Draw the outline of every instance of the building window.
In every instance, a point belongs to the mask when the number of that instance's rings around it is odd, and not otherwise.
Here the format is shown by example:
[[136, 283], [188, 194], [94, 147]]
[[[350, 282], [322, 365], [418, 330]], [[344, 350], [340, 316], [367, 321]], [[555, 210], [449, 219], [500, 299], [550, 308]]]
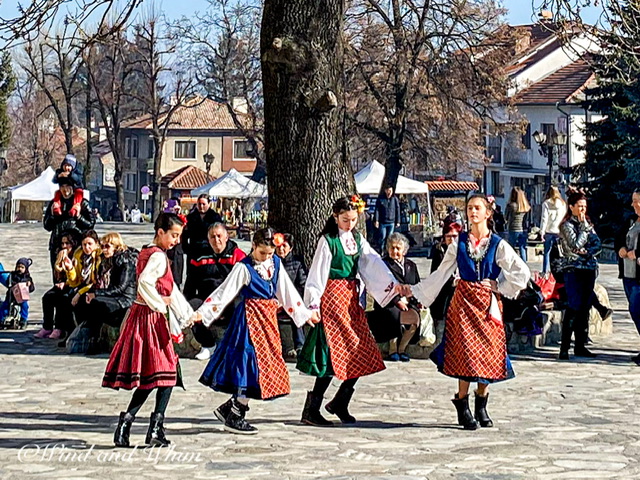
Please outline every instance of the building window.
[[138, 158], [138, 136], [125, 137], [125, 158]]
[[492, 192], [494, 196], [504, 196], [504, 188], [501, 176], [500, 177], [500, 172], [496, 171], [491, 172], [491, 176]]
[[155, 154], [155, 143], [153, 139], [149, 139], [148, 142], [147, 158], [150, 159], [154, 158]]
[[491, 159], [491, 163], [498, 164], [502, 164], [502, 137], [499, 135], [487, 135], [487, 141], [486, 156]]
[[132, 192], [136, 192], [137, 190], [136, 179], [137, 181], [137, 175], [134, 173], [126, 173], [124, 179], [124, 187], [125, 191]]
[[196, 159], [196, 141], [175, 141], [175, 145], [174, 158], [179, 159]]
[[522, 139], [522, 143], [523, 147], [527, 150], [531, 150], [531, 140], [532, 136], [531, 129], [531, 125], [529, 122], [526, 127], [525, 133], [523, 134]]
[[247, 140], [234, 140], [234, 160], [252, 160], [252, 156], [248, 154], [251, 150], [251, 146]]
[[542, 133], [544, 133], [547, 139], [547, 140], [552, 139], [553, 135], [556, 131], [555, 124], [551, 123], [542, 123], [541, 126]]

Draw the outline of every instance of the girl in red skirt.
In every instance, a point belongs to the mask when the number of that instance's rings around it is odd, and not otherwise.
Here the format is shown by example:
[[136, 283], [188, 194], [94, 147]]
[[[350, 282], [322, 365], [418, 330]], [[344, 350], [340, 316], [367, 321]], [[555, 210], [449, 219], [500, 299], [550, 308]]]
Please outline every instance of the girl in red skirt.
[[156, 402], [146, 437], [146, 444], [153, 446], [165, 446], [170, 443], [165, 436], [163, 424], [165, 413], [174, 385], [182, 386], [177, 356], [173, 348], [173, 341], [182, 342], [181, 329], [189, 323], [193, 310], [175, 285], [165, 252], [179, 243], [184, 224], [184, 219], [173, 213], [160, 213], [154, 225], [156, 234], [152, 244], [142, 248], [136, 270], [138, 285], [138, 295], [123, 322], [119, 338], [111, 354], [101, 386], [116, 389], [136, 389], [126, 412], [121, 412], [118, 425], [114, 435], [115, 446], [129, 447], [129, 436], [132, 423], [136, 415], [152, 391], [156, 389]]
[[320, 322], [308, 335], [299, 357], [297, 367], [300, 371], [317, 377], [313, 390], [308, 393], [301, 420], [308, 425], [328, 426], [333, 424], [321, 415], [320, 408], [324, 395], [334, 375], [343, 382], [332, 401], [324, 407], [327, 411], [338, 416], [342, 423], [353, 423], [357, 420], [349, 414], [348, 407], [358, 378], [381, 371], [385, 368], [379, 349], [367, 323], [364, 310], [359, 302], [357, 275], [365, 282], [368, 292], [384, 307], [395, 297], [396, 280], [380, 257], [361, 234], [355, 231], [359, 213], [364, 212], [365, 204], [358, 196], [340, 198], [333, 206], [333, 215], [328, 219], [320, 238], [305, 287], [305, 300], [310, 310], [320, 311]]
[[[402, 288], [404, 295], [413, 294], [425, 306], [430, 306], [436, 299], [440, 291], [457, 269], [460, 277], [447, 313], [444, 338], [431, 357], [442, 373], [458, 379], [458, 391], [452, 401], [457, 409], [458, 423], [466, 429], [474, 430], [478, 427], [492, 427], [493, 423], [486, 411], [489, 384], [514, 377], [507, 351], [506, 338], [502, 315], [501, 295], [514, 299], [526, 287], [530, 277], [529, 268], [508, 243], [492, 231], [493, 200], [483, 195], [472, 195], [467, 203], [467, 217], [470, 224], [470, 232], [460, 232], [458, 240], [450, 244], [438, 269], [415, 286]], [[475, 393], [475, 416], [469, 409], [469, 388], [471, 382], [477, 382], [478, 387]]]

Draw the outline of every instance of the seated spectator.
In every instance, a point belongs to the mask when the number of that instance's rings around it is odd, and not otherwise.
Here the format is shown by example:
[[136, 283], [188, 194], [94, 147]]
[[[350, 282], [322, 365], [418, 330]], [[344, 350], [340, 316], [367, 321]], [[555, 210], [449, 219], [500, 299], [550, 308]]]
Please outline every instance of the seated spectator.
[[[408, 299], [398, 295], [385, 307], [380, 306], [377, 302], [374, 302], [374, 310], [368, 314], [370, 325], [377, 342], [383, 342], [389, 340], [389, 356], [387, 360], [409, 362], [410, 358], [406, 352], [406, 348], [417, 329], [420, 322], [420, 305], [414, 297]], [[396, 279], [402, 284], [416, 285], [420, 280], [416, 264], [405, 257], [409, 247], [409, 243], [406, 237], [397, 231], [389, 235], [386, 245], [386, 254], [383, 259]]]
[[[204, 253], [199, 257], [191, 260], [191, 268], [184, 291], [185, 296], [193, 308], [197, 309], [212, 292], [224, 282], [235, 264], [246, 257], [245, 253], [240, 249], [234, 241], [230, 240], [225, 225], [221, 223], [215, 223], [208, 229], [208, 240], [212, 250]], [[210, 330], [200, 323], [195, 323], [192, 328], [195, 338], [202, 346], [202, 350], [196, 355], [197, 359], [208, 359], [212, 354], [215, 348], [215, 340]], [[234, 304], [227, 307], [220, 317], [229, 320], [233, 314]]]
[[[275, 253], [282, 259], [282, 263], [300, 296], [303, 297], [308, 271], [303, 259], [294, 255], [292, 251], [294, 239], [292, 234], [283, 233], [284, 241], [281, 245], [276, 245]], [[278, 323], [291, 325], [294, 349], [284, 353], [284, 343], [283, 346], [283, 356], [287, 359], [295, 360], [305, 341], [305, 337], [303, 328], [297, 328], [289, 316], [281, 308], [278, 314]]]
[[78, 321], [85, 321], [90, 331], [87, 355], [100, 353], [99, 337], [103, 323], [119, 328], [129, 308], [133, 303], [136, 297], [136, 268], [138, 251], [125, 245], [120, 233], [109, 233], [102, 237], [100, 246], [102, 253], [99, 264], [95, 283], [78, 303], [75, 310]]
[[72, 332], [75, 327], [71, 305], [71, 300], [72, 290], [67, 281], [67, 271], [72, 268], [72, 262], [71, 258], [75, 249], [76, 245], [72, 235], [68, 234], [61, 237], [60, 244], [57, 250], [56, 259], [54, 266], [54, 285], [42, 296], [43, 321], [43, 325], [40, 331], [34, 335], [38, 338], [64, 339]]
[[94, 230], [89, 230], [83, 236], [81, 243], [81, 247], [77, 249], [73, 256], [72, 267], [67, 270], [67, 277], [69, 286], [74, 290], [74, 294], [71, 300], [71, 305], [75, 308], [80, 301], [81, 297], [87, 293], [96, 284], [97, 278], [97, 274], [100, 261], [101, 252], [99, 246], [99, 240], [97, 234]]
[[[462, 226], [458, 223], [453, 222], [448, 224], [443, 227], [443, 235], [441, 241], [435, 244], [431, 251], [431, 273], [435, 272], [442, 262], [449, 246], [458, 238], [459, 234], [462, 230]], [[454, 284], [454, 276], [452, 276], [441, 290], [438, 296], [430, 308], [431, 315], [436, 322], [444, 321], [446, 317], [446, 313], [455, 289]]]
[[[14, 272], [0, 274], [0, 283], [8, 288], [5, 300], [0, 306], [0, 323], [3, 323], [8, 314], [11, 303], [17, 302], [11, 287], [19, 283], [26, 283], [29, 292], [35, 291], [35, 286], [29, 272], [29, 268], [32, 263], [32, 259], [23, 257], [18, 260]], [[27, 300], [20, 304], [20, 322], [18, 326], [21, 329], [25, 329], [28, 322], [29, 305]]]

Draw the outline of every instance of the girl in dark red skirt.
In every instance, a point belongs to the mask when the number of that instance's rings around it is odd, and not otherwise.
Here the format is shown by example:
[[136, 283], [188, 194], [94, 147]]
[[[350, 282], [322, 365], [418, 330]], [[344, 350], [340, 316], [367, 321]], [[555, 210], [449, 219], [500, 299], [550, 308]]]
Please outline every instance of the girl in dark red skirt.
[[[439, 371], [448, 376], [458, 378], [458, 390], [452, 401], [456, 408], [458, 416], [458, 423], [466, 429], [474, 430], [478, 427], [492, 427], [493, 423], [486, 410], [489, 384], [513, 378], [514, 374], [507, 352], [505, 330], [502, 318], [502, 303], [499, 297], [515, 298], [521, 290], [525, 288], [530, 278], [529, 268], [508, 243], [492, 231], [493, 199], [477, 193], [467, 201], [467, 216], [471, 231], [460, 233], [457, 241], [449, 245], [439, 268], [428, 277], [413, 287], [403, 287], [403, 295], [414, 295], [425, 306], [431, 306], [441, 290], [457, 269], [460, 277], [447, 313], [443, 340], [431, 356]], [[471, 413], [469, 406], [469, 390], [471, 382], [476, 382], [478, 387], [475, 393], [475, 414]]]
[[114, 435], [115, 446], [129, 447], [129, 433], [134, 418], [152, 391], [156, 388], [156, 405], [151, 417], [145, 443], [151, 446], [165, 446], [170, 443], [165, 437], [163, 423], [165, 413], [174, 385], [182, 386], [177, 356], [173, 348], [173, 341], [182, 342], [181, 330], [189, 323], [193, 310], [175, 285], [165, 251], [179, 243], [185, 221], [180, 216], [170, 213], [161, 213], [154, 224], [156, 234], [152, 244], [143, 248], [139, 256], [137, 267], [138, 294], [122, 325], [119, 338], [111, 354], [101, 386], [116, 389], [123, 388], [129, 390], [136, 389], [126, 412], [121, 412], [118, 425]]

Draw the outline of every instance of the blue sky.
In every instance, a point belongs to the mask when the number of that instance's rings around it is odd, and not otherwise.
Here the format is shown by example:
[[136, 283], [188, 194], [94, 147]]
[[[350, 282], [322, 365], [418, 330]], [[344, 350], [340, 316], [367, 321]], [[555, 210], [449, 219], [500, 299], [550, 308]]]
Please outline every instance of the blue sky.
[[[204, 0], [159, 0], [158, 3], [162, 9], [169, 18], [178, 18], [183, 15], [189, 16], [193, 15], [196, 11], [206, 9], [208, 3]], [[519, 24], [532, 23], [534, 18], [531, 0], [502, 0], [505, 7], [509, 10], [509, 14], [507, 18], [508, 22], [515, 25]], [[20, 1], [24, 4], [26, 0], [0, 0], [0, 16], [6, 18], [16, 14], [16, 6]], [[597, 19], [598, 9], [593, 7], [583, 10], [585, 18], [589, 23], [593, 23]], [[538, 5], [541, 0], [535, 0]]]

